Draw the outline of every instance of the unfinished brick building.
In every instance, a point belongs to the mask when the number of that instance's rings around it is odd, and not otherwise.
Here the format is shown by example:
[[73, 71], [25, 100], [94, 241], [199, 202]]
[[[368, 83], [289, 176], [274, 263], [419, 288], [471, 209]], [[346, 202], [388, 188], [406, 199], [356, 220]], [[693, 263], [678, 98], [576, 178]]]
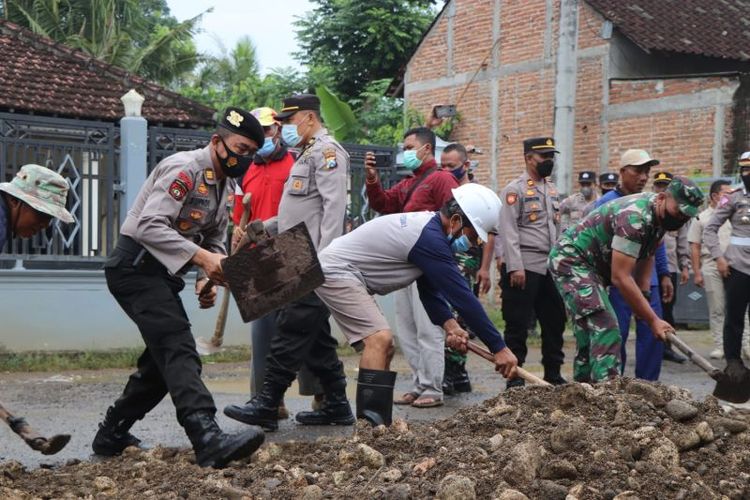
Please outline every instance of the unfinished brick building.
[[522, 141], [525, 137], [554, 134], [561, 153], [556, 174], [560, 190], [569, 193], [575, 173], [582, 170], [615, 171], [621, 152], [632, 147], [647, 149], [671, 171], [705, 178], [733, 172], [735, 157], [750, 146], [748, 124], [750, 101], [750, 43], [750, 3], [746, 0], [450, 0], [445, 4], [392, 88], [395, 95], [404, 95], [407, 105], [428, 114], [433, 104], [457, 104], [461, 118], [450, 140], [475, 144], [486, 152], [480, 159], [479, 180], [498, 189], [520, 173], [522, 167]]

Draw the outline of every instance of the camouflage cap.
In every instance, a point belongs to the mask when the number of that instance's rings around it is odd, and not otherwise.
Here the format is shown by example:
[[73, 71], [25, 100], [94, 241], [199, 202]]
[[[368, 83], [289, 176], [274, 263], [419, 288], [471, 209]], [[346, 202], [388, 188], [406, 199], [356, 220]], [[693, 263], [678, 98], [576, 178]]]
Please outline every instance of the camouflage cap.
[[683, 176], [675, 176], [668, 186], [666, 191], [671, 194], [673, 198], [677, 201], [680, 212], [687, 216], [692, 218], [697, 216], [704, 200], [704, 194], [700, 188], [691, 180]]
[[15, 178], [10, 182], [0, 184], [0, 190], [5, 192], [19, 199], [38, 211], [49, 215], [67, 223], [73, 222], [74, 218], [66, 209], [67, 198], [69, 187], [68, 182], [59, 174], [47, 168], [32, 163], [21, 167]]

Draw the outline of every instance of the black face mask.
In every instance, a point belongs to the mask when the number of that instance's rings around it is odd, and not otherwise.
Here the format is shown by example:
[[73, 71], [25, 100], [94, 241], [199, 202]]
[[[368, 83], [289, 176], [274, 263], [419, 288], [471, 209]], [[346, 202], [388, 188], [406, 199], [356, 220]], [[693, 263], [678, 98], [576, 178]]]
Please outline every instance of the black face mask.
[[606, 188], [602, 187], [601, 190], [601, 194], [604, 195], [613, 190], [614, 189]]
[[217, 156], [221, 168], [225, 176], [233, 178], [240, 178], [246, 173], [253, 160], [254, 154], [244, 155], [239, 155], [231, 150], [226, 144], [222, 138], [220, 139], [227, 153], [227, 157], [225, 158], [220, 157], [217, 151]]
[[750, 174], [746, 175], [742, 175], [741, 178], [746, 190], [749, 191], [750, 191]]
[[547, 159], [537, 165], [537, 173], [540, 177], [544, 178], [550, 176], [553, 170], [555, 164], [553, 159]]
[[686, 222], [683, 218], [675, 217], [668, 213], [665, 213], [663, 220], [661, 222], [661, 226], [667, 231], [675, 231], [681, 228]]

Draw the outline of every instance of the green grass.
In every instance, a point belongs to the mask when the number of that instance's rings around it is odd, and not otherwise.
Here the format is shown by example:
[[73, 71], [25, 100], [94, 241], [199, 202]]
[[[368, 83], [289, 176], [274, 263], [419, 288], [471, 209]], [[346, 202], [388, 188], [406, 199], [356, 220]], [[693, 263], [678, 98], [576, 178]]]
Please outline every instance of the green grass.
[[[0, 351], [0, 372], [23, 372], [56, 371], [121, 368], [132, 368], [136, 366], [137, 360], [143, 351], [141, 347], [99, 351], [32, 351], [16, 352]], [[222, 352], [213, 355], [201, 357], [204, 363], [223, 363], [249, 361], [251, 353], [249, 346], [233, 346], [225, 348]]]

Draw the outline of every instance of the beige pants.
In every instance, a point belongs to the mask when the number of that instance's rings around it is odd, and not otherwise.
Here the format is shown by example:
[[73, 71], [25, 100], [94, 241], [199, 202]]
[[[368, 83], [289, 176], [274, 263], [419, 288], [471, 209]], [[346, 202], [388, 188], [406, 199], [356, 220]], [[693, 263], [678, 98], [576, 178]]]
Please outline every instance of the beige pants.
[[444, 357], [445, 335], [442, 328], [433, 324], [430, 320], [420, 300], [416, 281], [407, 287], [394, 292], [397, 331], [396, 335], [400, 347], [411, 369], [413, 377], [413, 386], [411, 391], [424, 397], [442, 399], [443, 395], [442, 385], [444, 373]]
[[[723, 280], [718, 272], [715, 261], [712, 259], [707, 260], [703, 259], [701, 269], [704, 279], [704, 285], [708, 303], [710, 328], [716, 347], [723, 351], [723, 329], [725, 313], [725, 292]], [[742, 343], [744, 348], [750, 349], [750, 328], [747, 315], [745, 315], [745, 325]]]

